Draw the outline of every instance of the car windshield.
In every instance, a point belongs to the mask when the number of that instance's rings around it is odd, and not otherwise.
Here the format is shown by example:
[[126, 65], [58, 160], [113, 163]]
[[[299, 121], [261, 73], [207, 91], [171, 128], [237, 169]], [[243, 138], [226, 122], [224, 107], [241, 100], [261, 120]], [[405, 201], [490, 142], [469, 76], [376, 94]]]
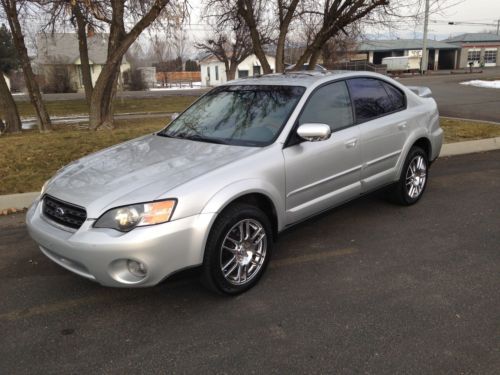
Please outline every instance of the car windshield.
[[157, 135], [216, 143], [247, 146], [264, 146], [273, 142], [276, 138], [304, 92], [305, 87], [289, 86], [237, 85], [239, 86], [223, 86], [213, 90], [201, 98]]

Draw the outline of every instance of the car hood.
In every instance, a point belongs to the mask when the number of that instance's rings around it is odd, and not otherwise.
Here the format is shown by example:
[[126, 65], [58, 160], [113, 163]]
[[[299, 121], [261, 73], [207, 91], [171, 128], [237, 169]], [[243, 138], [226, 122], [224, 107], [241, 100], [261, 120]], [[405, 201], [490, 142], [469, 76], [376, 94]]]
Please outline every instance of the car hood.
[[89, 218], [96, 218], [108, 209], [119, 206], [155, 200], [173, 188], [192, 179], [247, 155], [256, 152], [257, 148], [215, 144], [188, 140], [168, 138], [155, 135], [149, 135], [104, 150], [73, 162], [58, 172], [47, 186], [46, 193], [65, 201], [85, 207]]

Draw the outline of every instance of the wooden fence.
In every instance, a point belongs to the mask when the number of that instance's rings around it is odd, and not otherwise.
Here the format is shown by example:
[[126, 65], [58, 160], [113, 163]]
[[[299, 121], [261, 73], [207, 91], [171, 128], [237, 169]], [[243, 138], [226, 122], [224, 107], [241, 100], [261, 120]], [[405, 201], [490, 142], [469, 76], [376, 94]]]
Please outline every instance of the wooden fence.
[[201, 82], [201, 71], [187, 71], [185, 72], [157, 72], [156, 77], [157, 83], [164, 87], [172, 87], [186, 85], [186, 84], [192, 86], [193, 82]]

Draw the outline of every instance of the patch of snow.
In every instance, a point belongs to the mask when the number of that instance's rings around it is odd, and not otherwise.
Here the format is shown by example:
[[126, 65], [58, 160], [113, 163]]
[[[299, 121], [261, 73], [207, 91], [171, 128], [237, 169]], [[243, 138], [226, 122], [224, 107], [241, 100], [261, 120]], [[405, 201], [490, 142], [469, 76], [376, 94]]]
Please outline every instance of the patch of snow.
[[469, 81], [461, 82], [460, 84], [464, 85], [468, 85], [478, 87], [489, 88], [500, 89], [500, 80], [489, 81], [479, 80], [473, 80]]

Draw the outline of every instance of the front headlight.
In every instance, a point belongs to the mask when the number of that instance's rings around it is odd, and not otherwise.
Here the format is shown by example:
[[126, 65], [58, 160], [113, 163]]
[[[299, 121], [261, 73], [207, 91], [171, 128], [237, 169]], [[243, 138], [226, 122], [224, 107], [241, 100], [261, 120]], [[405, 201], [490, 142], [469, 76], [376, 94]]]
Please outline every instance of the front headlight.
[[137, 227], [158, 224], [168, 222], [171, 218], [177, 202], [174, 198], [167, 200], [150, 202], [115, 208], [108, 211], [99, 218], [93, 226], [97, 228], [109, 228], [118, 230], [123, 232], [127, 232]]
[[47, 188], [48, 184], [50, 180], [50, 179], [46, 181], [43, 185], [40, 192], [40, 196], [43, 196]]

